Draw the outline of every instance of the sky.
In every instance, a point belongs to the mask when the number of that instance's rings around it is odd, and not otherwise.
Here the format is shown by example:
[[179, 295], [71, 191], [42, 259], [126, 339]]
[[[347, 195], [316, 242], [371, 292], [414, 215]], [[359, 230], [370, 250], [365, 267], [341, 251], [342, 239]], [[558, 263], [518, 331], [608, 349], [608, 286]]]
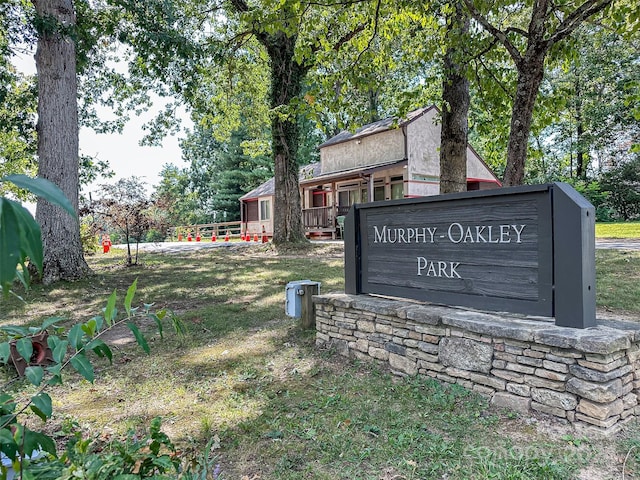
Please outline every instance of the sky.
[[[140, 177], [147, 185], [149, 193], [153, 190], [149, 188], [159, 183], [160, 179], [159, 174], [163, 166], [168, 163], [181, 167], [185, 166], [179, 145], [179, 138], [175, 136], [166, 136], [161, 147], [145, 147], [138, 145], [145, 133], [142, 128], [143, 124], [154, 116], [154, 108], [140, 117], [133, 117], [127, 124], [121, 134], [97, 134], [92, 129], [81, 128], [79, 135], [80, 153], [108, 162], [115, 175], [111, 180], [100, 179], [96, 184], [113, 183], [119, 179], [134, 176]], [[13, 62], [17, 69], [26, 74], [35, 74], [35, 61], [32, 54], [22, 54], [14, 57]], [[181, 116], [184, 126], [189, 127], [191, 123], [185, 111]], [[104, 114], [107, 119], [110, 115], [110, 111], [98, 109], [99, 115]], [[90, 185], [84, 192], [95, 191], [98, 185]], [[163, 104], [159, 104], [156, 111], [162, 109]]]
[[[154, 147], [140, 146], [139, 142], [143, 137], [145, 133], [142, 128], [143, 124], [154, 116], [154, 112], [150, 111], [144, 117], [133, 117], [126, 125], [121, 134], [97, 134], [92, 129], [82, 128], [79, 135], [80, 147], [80, 153], [108, 162], [115, 175], [111, 180], [100, 179], [97, 183], [112, 183], [118, 179], [134, 176], [139, 177], [150, 187], [159, 183], [160, 179], [159, 174], [163, 166], [168, 163], [182, 167], [186, 165], [183, 161], [178, 136], [166, 136], [161, 147]], [[185, 113], [184, 121], [189, 122]], [[88, 190], [94, 190], [93, 186]]]

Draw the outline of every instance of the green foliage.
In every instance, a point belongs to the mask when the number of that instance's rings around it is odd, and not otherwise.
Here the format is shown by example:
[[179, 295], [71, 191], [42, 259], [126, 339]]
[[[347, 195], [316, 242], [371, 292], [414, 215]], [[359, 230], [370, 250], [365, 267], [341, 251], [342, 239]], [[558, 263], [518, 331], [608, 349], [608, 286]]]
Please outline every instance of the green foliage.
[[240, 220], [239, 198], [272, 176], [272, 162], [265, 154], [247, 153], [251, 140], [244, 127], [233, 132], [228, 139], [220, 141], [215, 139], [212, 129], [197, 126], [182, 144], [185, 159], [191, 163], [187, 168], [179, 169], [172, 165], [166, 165], [161, 172], [162, 179], [154, 195], [156, 205], [167, 212], [168, 218], [173, 225], [185, 225]]
[[160, 173], [161, 180], [153, 195], [155, 205], [166, 214], [167, 222], [171, 225], [186, 225], [200, 223], [209, 223], [206, 218], [198, 199], [197, 194], [191, 190], [190, 184], [189, 169], [182, 169], [170, 164], [165, 164]]
[[[124, 324], [132, 331], [139, 346], [146, 352], [150, 351], [148, 342], [135, 322], [145, 318], [151, 319], [158, 324], [161, 333], [161, 319], [166, 318], [166, 311], [150, 312], [150, 306], [140, 309], [131, 307], [137, 284], [136, 280], [128, 289], [124, 302], [124, 316], [119, 316], [116, 307], [116, 291], [110, 296], [102, 315], [97, 315], [83, 323], [73, 325], [68, 331], [58, 325], [63, 321], [57, 317], [46, 320], [38, 327], [25, 327], [6, 325], [0, 327], [5, 339], [0, 345], [0, 362], [8, 366], [16, 362], [10, 354], [11, 344], [15, 345], [17, 353], [28, 365], [31, 361], [33, 353], [32, 336], [48, 330], [47, 344], [51, 352], [51, 361], [46, 365], [30, 365], [25, 370], [25, 379], [39, 390], [34, 394], [24, 393], [16, 397], [4, 393], [0, 398], [0, 451], [16, 464], [20, 470], [28, 472], [32, 463], [24, 458], [32, 452], [41, 450], [49, 455], [43, 460], [52, 469], [65, 467], [60, 478], [77, 478], [77, 472], [84, 472], [82, 478], [115, 478], [114, 475], [137, 474], [137, 478], [144, 478], [177, 470], [179, 461], [160, 450], [167, 449], [175, 455], [175, 449], [165, 434], [160, 431], [160, 420], [156, 419], [151, 423], [149, 439], [138, 440], [131, 437], [124, 442], [114, 442], [110, 447], [114, 453], [104, 455], [90, 451], [89, 446], [94, 444], [77, 436], [69, 446], [66, 455], [58, 459], [54, 440], [44, 433], [32, 430], [26, 426], [29, 411], [45, 422], [53, 416], [52, 399], [46, 392], [49, 386], [63, 383], [62, 373], [66, 369], [71, 368], [92, 384], [96, 377], [91, 355], [112, 362], [113, 356], [111, 349], [101, 338], [105, 333]], [[180, 322], [175, 316], [169, 315], [177, 331], [181, 330]]]
[[43, 255], [40, 239], [40, 227], [26, 209], [16, 202], [0, 196], [0, 284], [5, 295], [7, 294], [14, 279], [18, 278], [27, 286], [29, 282], [29, 275], [26, 263], [28, 258], [41, 272]]
[[53, 460], [49, 459], [31, 464], [29, 469], [35, 473], [37, 478], [44, 478], [37, 473], [43, 470], [55, 480], [71, 480], [80, 478], [88, 480], [132, 480], [150, 478], [157, 480], [214, 480], [221, 479], [219, 466], [210, 455], [208, 447], [200, 457], [192, 459], [186, 459], [167, 435], [161, 431], [161, 418], [157, 417], [151, 420], [149, 427], [142, 432], [130, 430], [124, 438], [112, 438], [103, 435], [98, 439], [86, 439], [74, 427], [71, 437], [66, 446], [65, 452], [58, 458]]
[[156, 229], [152, 228], [147, 233], [145, 239], [146, 242], [161, 242], [165, 240], [165, 234], [160, 231]]
[[[34, 265], [38, 272], [42, 272], [43, 253], [40, 235], [40, 228], [28, 211], [18, 203], [0, 196], [0, 286], [6, 296], [14, 279], [19, 279], [26, 287], [29, 283], [29, 271], [27, 267], [27, 261]], [[30, 178], [23, 175], [10, 175], [0, 179], [0, 183], [9, 182], [20, 188], [26, 189], [33, 193], [41, 196], [53, 204], [58, 205], [75, 217], [75, 212], [73, 207], [58, 187], [49, 181], [38, 178]]]
[[603, 189], [601, 183], [596, 180], [587, 180], [572, 178], [563, 180], [570, 184], [594, 206], [596, 213], [596, 221], [601, 222], [605, 222], [612, 221], [614, 213], [609, 201], [609, 192], [604, 190]]
[[[11, 173], [34, 174], [36, 167], [36, 156], [37, 142], [35, 128], [35, 113], [37, 101], [37, 95], [33, 79], [24, 77], [15, 72], [8, 60], [0, 57], [0, 178]], [[21, 199], [25, 198], [24, 192], [16, 188], [12, 189], [10, 184], [1, 184], [0, 193], [11, 191], [14, 195], [19, 194]]]
[[640, 218], [640, 156], [636, 155], [634, 159], [620, 163], [620, 164], [604, 173], [601, 177], [601, 189], [609, 194], [609, 200], [611, 207], [615, 210], [617, 219], [625, 220], [626, 221]]
[[310, 114], [330, 137], [344, 129], [353, 130], [361, 125], [391, 116], [403, 116], [406, 112], [422, 106], [438, 103], [441, 85], [442, 25], [438, 20], [437, 5], [412, 2], [363, 2], [347, 8], [342, 7], [321, 9], [309, 18], [305, 25], [306, 33], [319, 39], [320, 48], [314, 48], [318, 68], [310, 70], [308, 85], [301, 108]]
[[95, 480], [155, 478], [159, 480], [176, 478], [181, 469], [181, 462], [176, 448], [169, 438], [160, 430], [161, 424], [161, 418], [157, 417], [152, 420], [148, 430], [142, 437], [138, 432], [130, 431], [124, 440], [116, 439], [107, 443], [97, 442], [82, 438], [77, 432], [67, 445], [66, 451], [59, 461], [61, 470], [58, 480], [70, 480], [80, 478]]
[[82, 219], [80, 225], [80, 239], [82, 244], [83, 250], [83, 255], [91, 255], [95, 254], [98, 248], [98, 245], [95, 233], [90, 222], [86, 219]]
[[565, 56], [557, 62], [547, 76], [547, 86], [541, 94], [553, 101], [543, 105], [545, 111], [556, 114], [556, 118], [541, 134], [541, 149], [545, 156], [545, 165], [540, 166], [541, 173], [587, 178], [604, 165], [629, 158], [633, 145], [640, 142], [640, 129], [637, 116], [632, 105], [637, 103], [636, 99], [639, 94], [640, 76], [636, 65], [637, 53], [630, 42], [619, 32], [607, 28], [585, 25], [576, 34], [570, 50], [564, 52]]

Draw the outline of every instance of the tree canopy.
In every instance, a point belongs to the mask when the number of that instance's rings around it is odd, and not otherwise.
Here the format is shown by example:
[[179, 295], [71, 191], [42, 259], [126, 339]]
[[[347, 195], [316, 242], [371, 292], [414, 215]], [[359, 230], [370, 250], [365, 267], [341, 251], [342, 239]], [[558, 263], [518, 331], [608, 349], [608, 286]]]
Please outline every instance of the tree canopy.
[[[470, 141], [498, 173], [504, 171], [507, 184], [594, 175], [637, 156], [639, 109], [637, 68], [638, 14], [630, 1], [588, 0], [577, 3], [527, 2], [515, 4], [462, 1], [454, 5], [435, 2], [384, 2], [377, 0], [318, 2], [293, 0], [267, 1], [152, 0], [144, 3], [131, 0], [71, 1], [77, 15], [76, 25], [63, 32], [75, 45], [80, 122], [102, 131], [118, 131], [130, 116], [151, 107], [150, 92], [172, 99], [148, 128], [146, 142], [157, 142], [166, 131], [176, 132], [175, 102], [186, 104], [197, 125], [182, 144], [189, 168], [182, 171], [166, 168], [157, 198], [179, 198], [173, 218], [209, 219], [218, 212], [234, 217], [234, 199], [273, 171], [276, 181], [275, 239], [280, 242], [303, 240], [298, 189], [298, 165], [313, 157], [314, 146], [302, 140], [333, 134], [390, 115], [401, 115], [413, 108], [430, 104], [442, 105], [443, 114], [456, 113], [463, 122], [468, 118]], [[0, 148], [7, 171], [34, 171], [34, 84], [11, 69], [8, 58], [19, 42], [32, 43], [47, 26], [26, 3], [13, 0], [0, 5], [0, 66], [2, 105], [0, 112]], [[469, 114], [442, 97], [455, 63], [465, 68], [456, 70], [461, 82], [469, 82]], [[448, 36], [454, 9], [471, 17], [467, 34]], [[117, 119], [106, 122], [97, 117], [96, 105], [112, 106]], [[84, 159], [83, 164], [101, 168], [98, 159]], [[443, 129], [443, 146], [454, 136]], [[452, 158], [443, 147], [444, 164]], [[271, 154], [271, 167], [263, 162]]]

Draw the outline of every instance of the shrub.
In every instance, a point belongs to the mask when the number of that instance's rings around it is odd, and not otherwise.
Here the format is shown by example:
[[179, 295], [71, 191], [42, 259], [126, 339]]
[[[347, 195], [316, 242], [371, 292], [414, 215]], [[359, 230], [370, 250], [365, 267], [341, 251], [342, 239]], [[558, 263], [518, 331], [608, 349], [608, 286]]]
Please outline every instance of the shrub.
[[146, 237], [146, 242], [161, 242], [165, 240], [165, 236], [163, 233], [156, 229], [152, 229], [147, 232]]

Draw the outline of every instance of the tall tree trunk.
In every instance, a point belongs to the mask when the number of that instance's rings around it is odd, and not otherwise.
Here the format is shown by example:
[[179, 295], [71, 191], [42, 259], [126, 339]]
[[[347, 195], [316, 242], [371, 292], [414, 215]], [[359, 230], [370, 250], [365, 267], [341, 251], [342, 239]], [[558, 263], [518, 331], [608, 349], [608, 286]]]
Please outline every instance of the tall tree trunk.
[[372, 123], [380, 120], [380, 115], [379, 117], [378, 110], [380, 105], [379, 98], [379, 89], [375, 88], [370, 88], [367, 93], [368, 95], [368, 123]]
[[299, 187], [299, 168], [297, 162], [297, 154], [299, 138], [297, 117], [292, 112], [291, 102], [302, 93], [302, 82], [307, 69], [297, 63], [294, 54], [296, 37], [280, 33], [265, 36], [263, 41], [270, 58], [271, 80], [270, 98], [272, 113], [271, 129], [274, 164], [275, 197], [273, 242], [277, 244], [306, 242], [306, 238], [303, 225]]
[[449, 41], [444, 61], [444, 74], [442, 100], [442, 120], [440, 154], [440, 194], [467, 191], [467, 155], [468, 133], [468, 114], [470, 102], [469, 87], [469, 82], [464, 72], [464, 67], [460, 63], [458, 55], [459, 49], [452, 47], [457, 43], [452, 37], [459, 39], [469, 31], [469, 18], [463, 12], [461, 4], [457, 4], [456, 11], [448, 25], [447, 36]]
[[585, 157], [586, 157], [583, 145], [584, 127], [582, 109], [582, 94], [580, 82], [579, 73], [576, 71], [575, 93], [576, 101], [576, 138], [577, 142], [576, 161], [576, 177], [579, 179], [586, 179], [586, 164]]
[[[33, 0], [37, 16], [47, 21], [41, 22], [36, 53], [36, 64], [38, 80], [38, 176], [49, 180], [61, 188], [77, 212], [78, 208], [79, 173], [77, 93], [75, 45], [69, 34], [71, 29], [75, 27], [76, 19], [72, 0]], [[90, 270], [84, 259], [78, 221], [59, 208], [41, 199], [37, 200], [36, 219], [41, 226], [44, 253], [43, 270], [43, 282], [49, 283], [59, 280], [75, 280], [86, 276]]]
[[503, 184], [507, 186], [522, 185], [524, 181], [529, 135], [531, 128], [534, 107], [539, 88], [543, 78], [544, 70], [544, 59], [547, 51], [536, 51], [525, 56], [518, 68], [518, 75], [516, 91], [513, 103], [507, 154], [507, 160]]

